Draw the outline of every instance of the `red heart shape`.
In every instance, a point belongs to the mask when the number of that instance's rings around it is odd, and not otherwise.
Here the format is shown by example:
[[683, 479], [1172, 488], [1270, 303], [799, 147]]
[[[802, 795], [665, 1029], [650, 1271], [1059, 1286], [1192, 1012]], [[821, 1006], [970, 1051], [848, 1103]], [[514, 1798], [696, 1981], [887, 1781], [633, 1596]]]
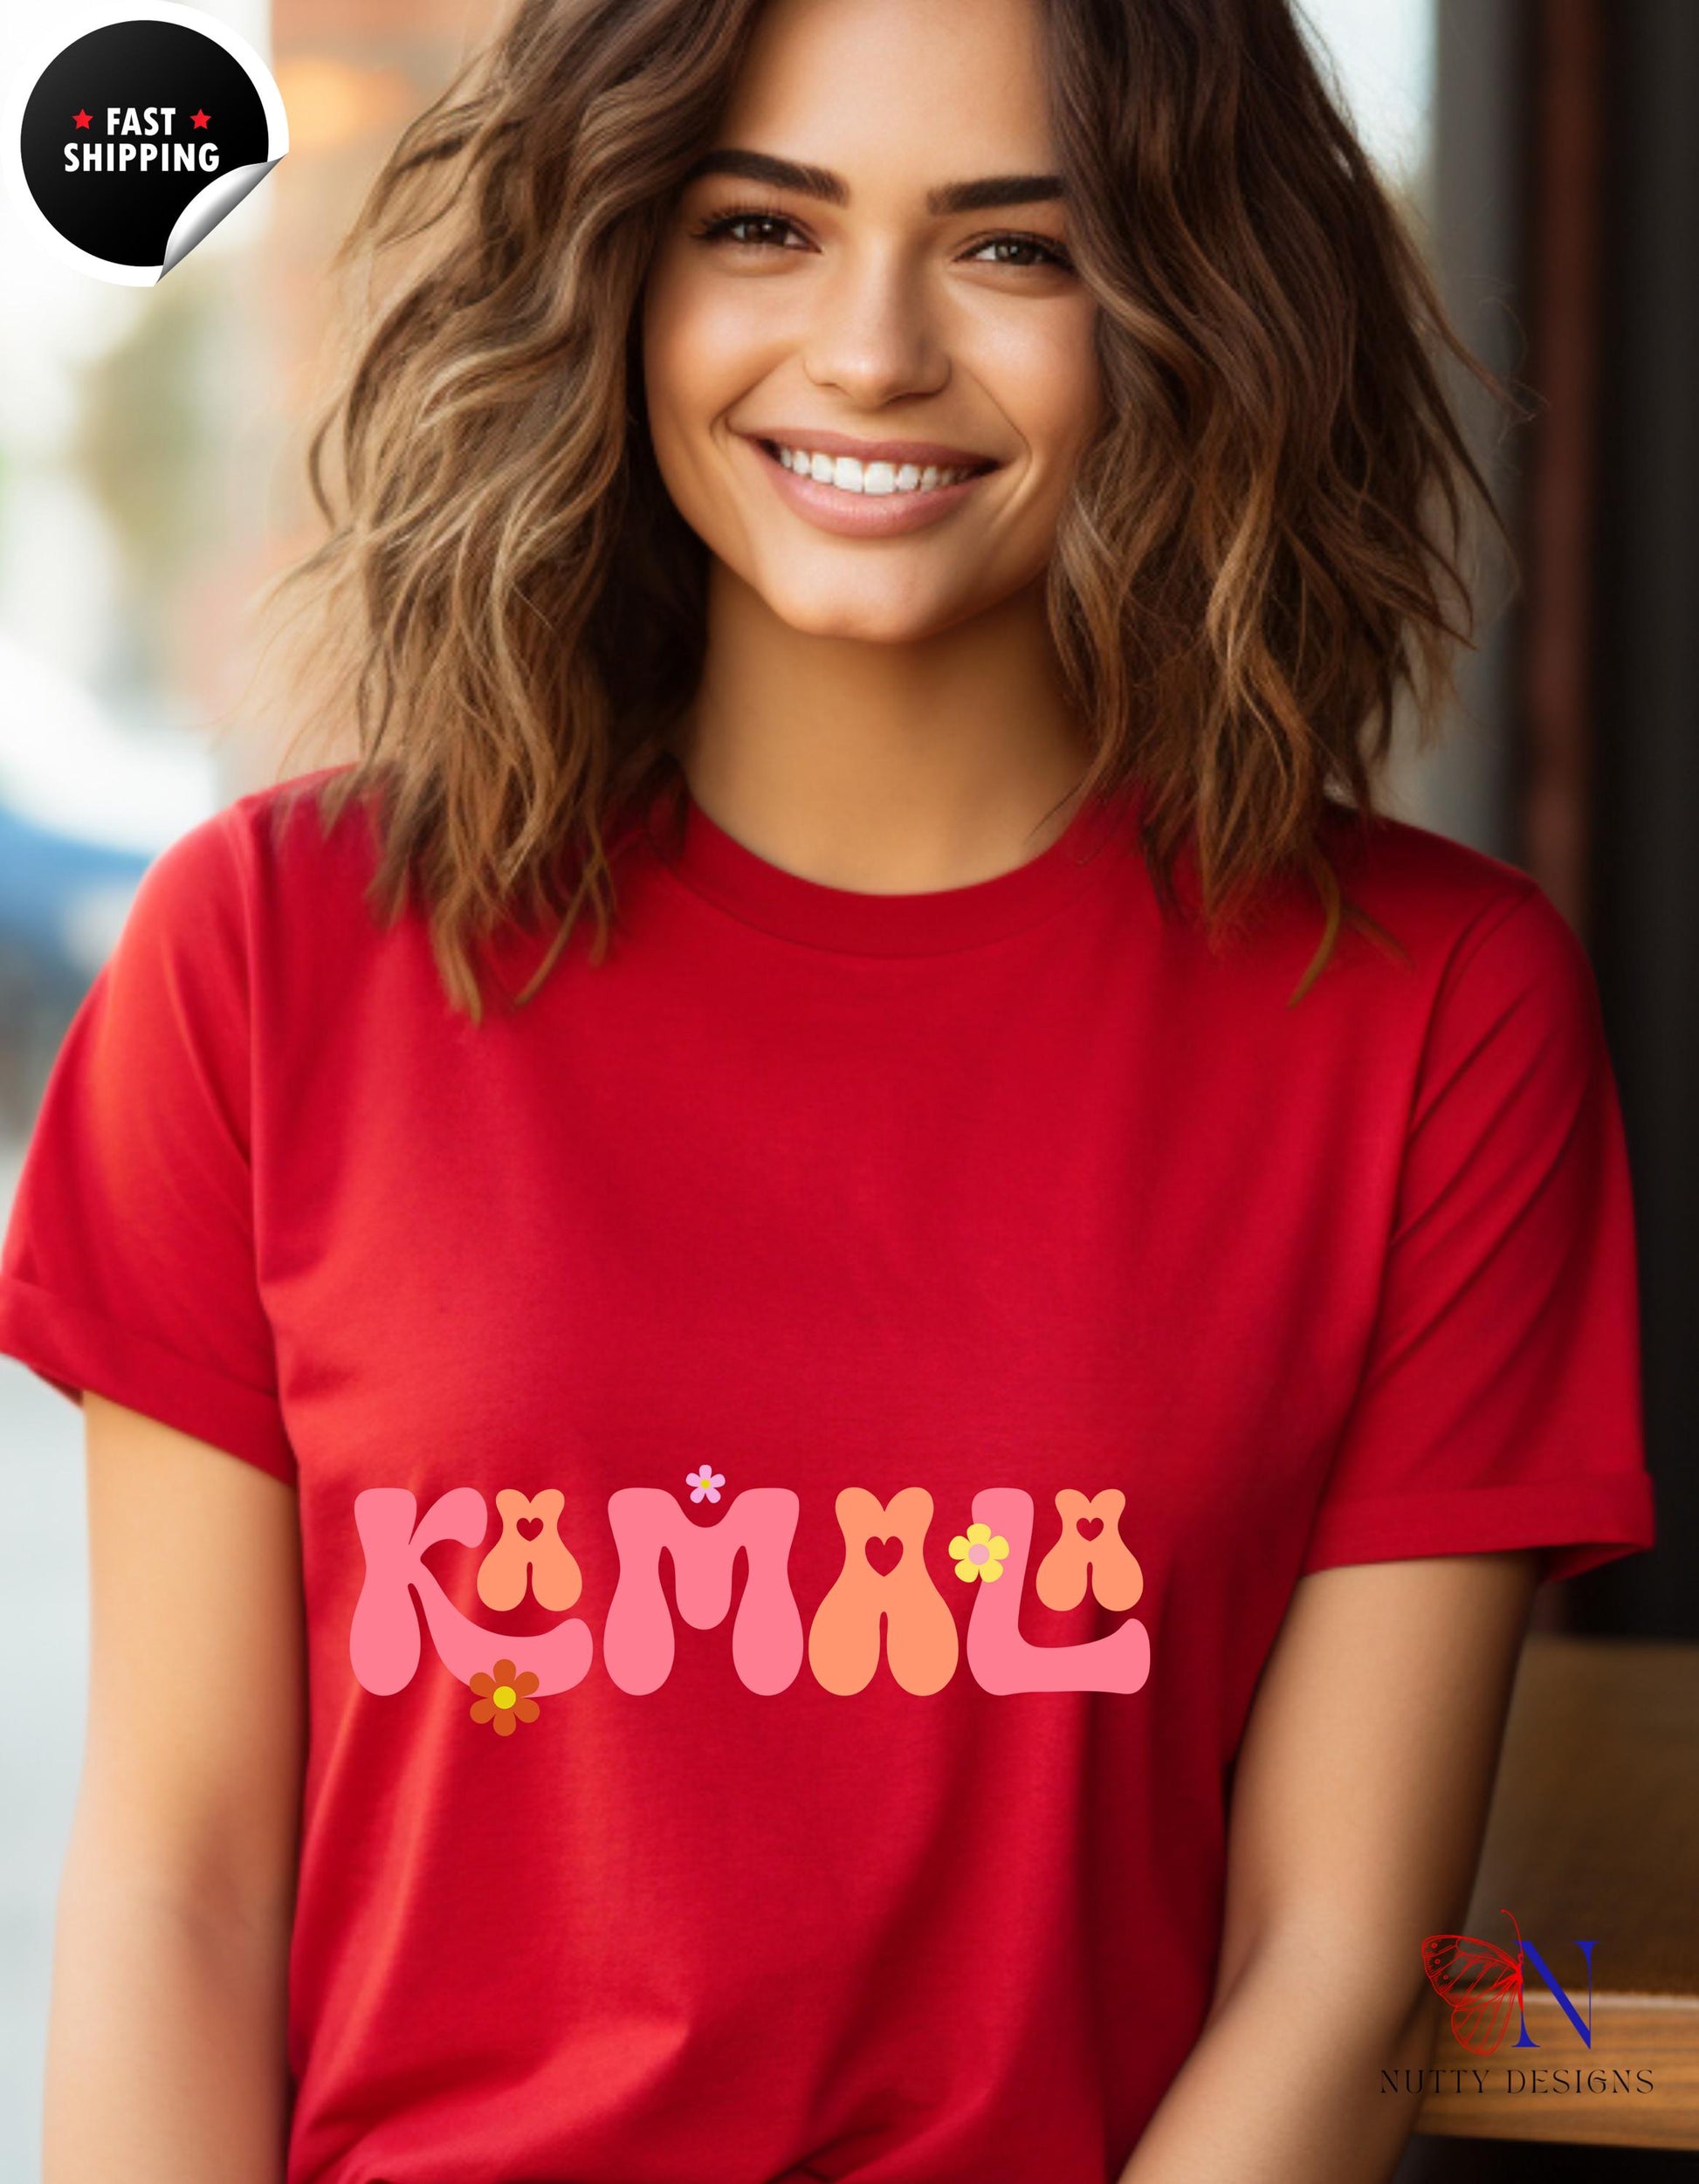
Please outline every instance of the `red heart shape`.
[[870, 1566], [882, 1574], [890, 1574], [900, 1560], [903, 1553], [903, 1542], [900, 1535], [887, 1535], [869, 1538], [864, 1544], [864, 1554]]
[[1101, 1516], [1083, 1518], [1076, 1521], [1076, 1529], [1081, 1537], [1089, 1539], [1095, 1538], [1102, 1531], [1104, 1520]]
[[543, 1528], [543, 1520], [539, 1517], [520, 1518], [517, 1521], [516, 1528], [522, 1536], [527, 1539], [534, 1539], [540, 1535]]

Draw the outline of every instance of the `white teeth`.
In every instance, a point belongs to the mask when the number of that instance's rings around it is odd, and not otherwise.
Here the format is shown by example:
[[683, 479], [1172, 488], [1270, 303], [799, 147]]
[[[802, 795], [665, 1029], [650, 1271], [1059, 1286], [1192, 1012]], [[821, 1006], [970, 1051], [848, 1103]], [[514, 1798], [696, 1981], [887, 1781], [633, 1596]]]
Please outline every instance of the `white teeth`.
[[968, 469], [875, 461], [864, 464], [851, 456], [835, 457], [782, 444], [778, 449], [778, 458], [788, 470], [847, 492], [879, 497], [898, 493], [928, 491], [959, 482], [973, 474]]

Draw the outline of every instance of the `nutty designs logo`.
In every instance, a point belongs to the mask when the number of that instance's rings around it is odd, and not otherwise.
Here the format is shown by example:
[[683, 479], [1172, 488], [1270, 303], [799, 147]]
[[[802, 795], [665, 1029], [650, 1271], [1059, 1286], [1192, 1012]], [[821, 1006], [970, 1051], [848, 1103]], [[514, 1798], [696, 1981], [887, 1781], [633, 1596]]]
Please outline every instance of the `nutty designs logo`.
[[1482, 1937], [1451, 1933], [1427, 1936], [1421, 1945], [1422, 1962], [1429, 1981], [1450, 2008], [1451, 2030], [1461, 2047], [1482, 2057], [1494, 2054], [1504, 2041], [1513, 2016], [1520, 2025], [1516, 2047], [1538, 2046], [1529, 2034], [1524, 2006], [1524, 1960], [1530, 1961], [1586, 2046], [1592, 2046], [1592, 1975], [1594, 1939], [1578, 1940], [1574, 1946], [1583, 1953], [1588, 1975], [1588, 2012], [1585, 2021], [1543, 1955], [1523, 1935], [1513, 1913], [1503, 1912], [1516, 1931], [1516, 1954]]
[[[1428, 1935], [1420, 1942], [1421, 1964], [1433, 1988], [1449, 2007], [1451, 2040], [1475, 2061], [1462, 2063], [1441, 2043], [1428, 2063], [1382, 2067], [1379, 2093], [1418, 2095], [1435, 2105], [1426, 2129], [1469, 2131], [1460, 2104], [1468, 2096], [1489, 2100], [1489, 2115], [1503, 2116], [1504, 2103], [1558, 2097], [1587, 2101], [1656, 2096], [1658, 2090], [1651, 2061], [1636, 2062], [1621, 2056], [1624, 2035], [1647, 2036], [1642, 2006], [1653, 1998], [1619, 1992], [1610, 1999], [1617, 2009], [1596, 2025], [1593, 1978], [1596, 1939], [1577, 1936], [1569, 1940], [1586, 1971], [1585, 2015], [1575, 1975], [1573, 1994], [1507, 1907], [1500, 1908], [1513, 1930], [1514, 1943], [1451, 1932]], [[1533, 2136], [1592, 2140], [1595, 2130], [1541, 2127]], [[1490, 2135], [1524, 2136], [1523, 2131], [1483, 2119], [1480, 2126]], [[1527, 1988], [1530, 1971], [1546, 1990], [1544, 1998]], [[1536, 2038], [1529, 2024], [1530, 2004], [1544, 2039]], [[1614, 2143], [1614, 2126], [1597, 2132], [1599, 2139]], [[1620, 2143], [1652, 2143], [1632, 2134]]]
[[58, 15], [51, 47], [12, 86], [5, 122], [5, 163], [15, 194], [57, 253], [97, 278], [131, 285], [152, 285], [179, 264], [272, 168], [287, 150], [287, 125], [280, 97], [264, 60], [245, 40], [198, 9], [156, 1], [150, 6]]

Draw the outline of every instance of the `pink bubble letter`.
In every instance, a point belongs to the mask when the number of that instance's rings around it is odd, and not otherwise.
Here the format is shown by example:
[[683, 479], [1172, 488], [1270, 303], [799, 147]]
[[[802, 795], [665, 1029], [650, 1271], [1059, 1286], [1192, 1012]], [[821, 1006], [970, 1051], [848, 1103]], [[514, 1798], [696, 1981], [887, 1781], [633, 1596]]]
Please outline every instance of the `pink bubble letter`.
[[491, 1631], [468, 1618], [451, 1602], [423, 1558], [424, 1549], [446, 1538], [471, 1548], [482, 1543], [487, 1527], [487, 1507], [478, 1489], [464, 1486], [441, 1495], [417, 1522], [414, 1494], [405, 1488], [365, 1488], [354, 1497], [355, 1521], [366, 1558], [366, 1574], [349, 1632], [353, 1672], [364, 1688], [380, 1696], [403, 1689], [416, 1672], [422, 1650], [418, 1620], [409, 1590], [416, 1592], [437, 1656], [464, 1682], [479, 1670], [488, 1672], [498, 1656], [512, 1659], [518, 1670], [538, 1674], [538, 1696], [561, 1692], [581, 1681], [594, 1656], [590, 1628], [579, 1617], [565, 1618], [543, 1633], [527, 1636]]
[[1034, 1503], [1029, 1494], [1019, 1488], [991, 1488], [975, 1494], [972, 1517], [1008, 1538], [1009, 1551], [996, 1583], [978, 1582], [966, 1640], [969, 1668], [982, 1688], [997, 1694], [1041, 1691], [1097, 1691], [1130, 1693], [1139, 1690], [1147, 1679], [1150, 1665], [1149, 1638], [1143, 1622], [1131, 1616], [1106, 1636], [1063, 1646], [1036, 1646], [1023, 1639], [1018, 1628], [1020, 1600], [1031, 1544]]
[[747, 1489], [738, 1494], [715, 1525], [693, 1523], [672, 1495], [660, 1488], [630, 1487], [615, 1490], [607, 1505], [621, 1569], [603, 1630], [603, 1659], [613, 1682], [631, 1693], [647, 1693], [665, 1682], [674, 1658], [674, 1631], [658, 1575], [662, 1549], [671, 1554], [678, 1611], [697, 1630], [718, 1624], [728, 1612], [734, 1558], [739, 1547], [746, 1553], [746, 1577], [733, 1631], [733, 1660], [740, 1679], [753, 1691], [770, 1695], [787, 1687], [797, 1675], [802, 1658], [802, 1624], [788, 1579], [788, 1556], [801, 1505], [794, 1491], [777, 1487]]

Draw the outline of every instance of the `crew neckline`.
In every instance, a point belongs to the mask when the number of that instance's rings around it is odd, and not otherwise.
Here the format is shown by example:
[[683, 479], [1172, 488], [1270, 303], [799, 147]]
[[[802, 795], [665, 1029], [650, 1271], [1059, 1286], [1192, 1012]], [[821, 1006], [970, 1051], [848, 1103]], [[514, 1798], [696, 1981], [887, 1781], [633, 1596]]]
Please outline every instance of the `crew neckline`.
[[685, 790], [682, 796], [682, 829], [661, 862], [673, 879], [740, 921], [785, 939], [838, 952], [892, 957], [953, 952], [1008, 937], [1062, 908], [1116, 861], [1110, 852], [1132, 815], [1137, 792], [1124, 786], [1106, 797], [1093, 796], [1082, 802], [1062, 833], [1035, 856], [987, 879], [944, 889], [883, 893], [846, 889], [808, 878], [762, 858], [712, 820]]

